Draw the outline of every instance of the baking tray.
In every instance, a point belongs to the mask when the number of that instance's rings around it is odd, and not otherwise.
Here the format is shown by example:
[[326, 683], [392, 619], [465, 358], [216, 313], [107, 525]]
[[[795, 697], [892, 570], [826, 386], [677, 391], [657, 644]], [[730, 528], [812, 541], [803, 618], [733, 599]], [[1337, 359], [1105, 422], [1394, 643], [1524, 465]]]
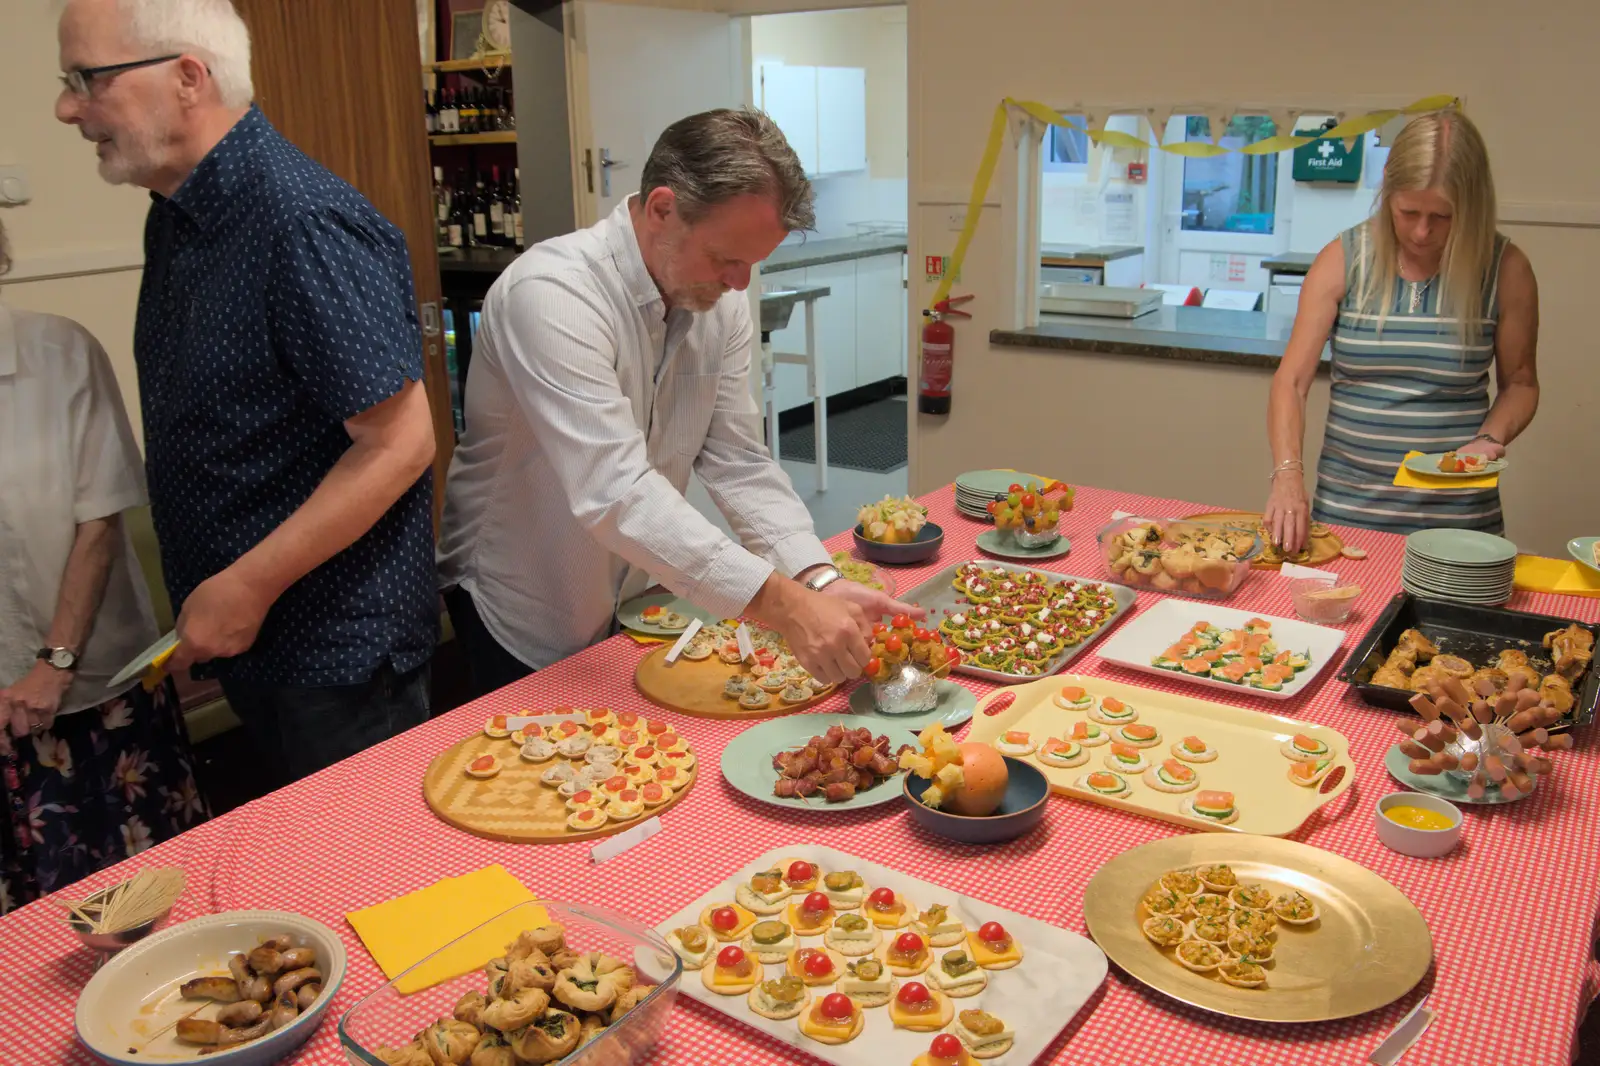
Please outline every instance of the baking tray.
[[[1573, 619], [1424, 598], [1403, 592], [1393, 598], [1350, 655], [1337, 678], [1352, 685], [1368, 704], [1412, 714], [1409, 702], [1413, 691], [1371, 684], [1371, 677], [1383, 664], [1404, 629], [1417, 628], [1444, 652], [1461, 656], [1477, 666], [1483, 666], [1505, 647], [1523, 650], [1541, 674], [1549, 673], [1553, 666], [1542, 641], [1544, 634], [1574, 623]], [[1574, 689], [1575, 705], [1550, 731], [1564, 731], [1593, 721], [1600, 698], [1600, 673], [1591, 666]], [[1600, 626], [1576, 620], [1576, 624], [1600, 638]]]
[[[1147, 787], [1139, 775], [1126, 775], [1132, 790], [1126, 797], [1114, 798], [1075, 788], [1073, 783], [1083, 774], [1104, 769], [1109, 744], [1088, 748], [1089, 761], [1074, 768], [1051, 767], [1032, 756], [1026, 757], [1049, 779], [1050, 791], [1193, 829], [1274, 836], [1291, 834], [1318, 809], [1339, 797], [1355, 779], [1348, 739], [1331, 727], [1096, 678], [1064, 675], [989, 694], [980, 701], [966, 741], [992, 744], [1007, 730], [1027, 730], [1038, 743], [1052, 736], [1064, 737], [1087, 713], [1060, 708], [1052, 699], [1064, 683], [1082, 687], [1093, 697], [1113, 696], [1139, 711], [1138, 721], [1156, 726], [1163, 738], [1160, 744], [1147, 750], [1154, 767], [1171, 756], [1171, 745], [1189, 735], [1198, 735], [1219, 753], [1215, 761], [1193, 764], [1200, 778], [1197, 789], [1175, 795]], [[1299, 732], [1327, 744], [1336, 763], [1318, 787], [1297, 786], [1286, 777], [1291, 763], [1281, 752], [1281, 744]], [[1240, 817], [1233, 824], [1223, 825], [1182, 812], [1181, 803], [1208, 788], [1234, 792]], [[1004, 697], [1013, 697], [1008, 705], [992, 714], [987, 710]]]
[[[796, 844], [759, 855], [656, 928], [664, 936], [682, 926], [696, 924], [706, 906], [733, 902], [736, 888], [754, 874], [791, 859], [807, 860], [824, 872], [855, 870], [870, 889], [887, 886], [904, 895], [909, 905], [918, 909], [942, 902], [973, 931], [986, 921], [999, 921], [1024, 949], [1021, 964], [1009, 970], [988, 971], [989, 985], [978, 995], [951, 1000], [956, 1010], [988, 1009], [1015, 1031], [1015, 1044], [1000, 1061], [1019, 1064], [1032, 1062], [1048, 1048], [1104, 981], [1108, 966], [1105, 954], [1085, 937], [825, 846]], [[722, 996], [705, 989], [699, 972], [685, 972], [678, 991], [719, 1012], [835, 1066], [890, 1066], [909, 1062], [926, 1052], [934, 1035], [893, 1028], [886, 1007], [868, 1008], [864, 1033], [847, 1044], [828, 1046], [801, 1034], [796, 1020], [780, 1021], [763, 1018], [748, 1007], [746, 996]], [[768, 978], [782, 976], [783, 964], [764, 965]], [[820, 946], [820, 938], [801, 939], [801, 946]], [[828, 993], [829, 987], [810, 990], [814, 996]], [[928, 981], [925, 975], [901, 980]], [[936, 960], [946, 949], [934, 949]]]
[[[1099, 868], [1082, 891], [1086, 928], [1113, 961], [1135, 980], [1181, 1002], [1224, 1016], [1282, 1023], [1323, 1021], [1357, 1015], [1382, 1007], [1406, 994], [1426, 975], [1432, 960], [1432, 937], [1423, 916], [1398, 888], [1349, 859], [1302, 843], [1261, 837], [1190, 836], [1170, 837], [1121, 852]], [[1316, 901], [1322, 918], [1303, 928], [1280, 925], [1265, 989], [1234, 988], [1211, 976], [1188, 972], [1142, 935], [1143, 895], [1168, 869], [1213, 863], [1229, 863], [1243, 883], [1263, 884], [1275, 895], [1293, 889]]]
[[[925, 607], [932, 621], [934, 615], [967, 603], [965, 596], [952, 585], [953, 578], [961, 567], [974, 560], [987, 568], [1040, 574], [1053, 581], [1074, 581], [1101, 586], [1113, 592], [1117, 608], [1115, 616], [1080, 644], [1066, 649], [1046, 662], [1041, 676], [1048, 676], [1063, 668], [1103, 637], [1128, 615], [1137, 598], [1134, 590], [1110, 582], [989, 559], [979, 559], [953, 564], [899, 598], [903, 601]], [[963, 652], [963, 659], [954, 670], [1005, 685], [1018, 685], [1034, 679], [982, 668], [972, 664], [968, 655]]]
[[[1237, 694], [1279, 700], [1297, 697], [1310, 689], [1337, 655], [1345, 637], [1342, 631], [1299, 621], [1223, 607], [1215, 603], [1163, 598], [1120, 628], [1098, 651], [1102, 660], [1125, 668]], [[1277, 692], [1156, 667], [1151, 662], [1204, 619], [1223, 629], [1241, 629], [1247, 621], [1257, 618], [1272, 623], [1272, 636], [1281, 651], [1309, 652], [1312, 664]]]

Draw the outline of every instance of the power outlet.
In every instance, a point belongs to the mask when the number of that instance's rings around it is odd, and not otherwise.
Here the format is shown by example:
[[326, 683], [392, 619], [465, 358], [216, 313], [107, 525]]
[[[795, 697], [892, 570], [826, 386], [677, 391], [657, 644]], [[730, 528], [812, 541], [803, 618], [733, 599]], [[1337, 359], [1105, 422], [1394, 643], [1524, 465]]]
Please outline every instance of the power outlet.
[[961, 232], [965, 226], [966, 218], [966, 212], [953, 211], [947, 214], [947, 229], [952, 232]]

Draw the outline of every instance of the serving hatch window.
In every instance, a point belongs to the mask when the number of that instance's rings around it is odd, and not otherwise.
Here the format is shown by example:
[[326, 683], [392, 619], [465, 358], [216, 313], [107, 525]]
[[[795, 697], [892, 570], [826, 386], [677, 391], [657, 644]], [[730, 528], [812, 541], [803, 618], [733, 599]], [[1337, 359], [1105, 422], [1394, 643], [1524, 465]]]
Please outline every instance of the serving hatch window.
[[[1185, 231], [1269, 234], [1275, 233], [1279, 154], [1248, 155], [1232, 152], [1209, 158], [1183, 158], [1181, 226]], [[1219, 143], [1235, 150], [1265, 140], [1277, 134], [1273, 120], [1262, 115], [1242, 115], [1233, 117]], [[1203, 116], [1185, 117], [1185, 141], [1211, 143], [1210, 119]]]

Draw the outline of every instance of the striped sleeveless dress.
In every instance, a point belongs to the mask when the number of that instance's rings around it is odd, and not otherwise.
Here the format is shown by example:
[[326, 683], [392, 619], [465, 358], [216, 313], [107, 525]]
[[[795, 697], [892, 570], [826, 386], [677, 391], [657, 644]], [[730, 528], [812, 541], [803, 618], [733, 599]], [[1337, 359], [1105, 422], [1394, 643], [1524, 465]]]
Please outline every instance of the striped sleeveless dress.
[[1420, 283], [1398, 279], [1382, 334], [1378, 332], [1378, 315], [1362, 313], [1356, 306], [1363, 271], [1372, 267], [1365, 223], [1340, 235], [1346, 264], [1346, 293], [1331, 336], [1331, 400], [1313, 504], [1314, 520], [1405, 534], [1424, 528], [1449, 527], [1500, 533], [1504, 529], [1498, 489], [1416, 491], [1393, 486], [1394, 472], [1408, 451], [1436, 453], [1460, 447], [1476, 436], [1490, 405], [1488, 386], [1494, 359], [1499, 267], [1508, 239], [1497, 235], [1481, 311], [1481, 336], [1468, 348], [1458, 334], [1459, 319], [1440, 317], [1438, 276]]

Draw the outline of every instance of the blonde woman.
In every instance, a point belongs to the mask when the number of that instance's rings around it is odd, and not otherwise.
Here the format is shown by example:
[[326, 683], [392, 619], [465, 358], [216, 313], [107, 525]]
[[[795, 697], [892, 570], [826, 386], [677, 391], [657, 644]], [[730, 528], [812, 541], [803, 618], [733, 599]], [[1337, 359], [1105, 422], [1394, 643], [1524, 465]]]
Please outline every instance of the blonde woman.
[[[1310, 523], [1335, 523], [1399, 533], [1443, 526], [1498, 532], [1504, 528], [1497, 489], [1416, 491], [1393, 486], [1394, 472], [1409, 450], [1433, 453], [1450, 450], [1497, 459], [1535, 416], [1539, 393], [1535, 363], [1538, 323], [1536, 278], [1525, 254], [1496, 231], [1496, 202], [1486, 147], [1477, 128], [1460, 112], [1444, 111], [1416, 117], [1397, 137], [1386, 165], [1378, 204], [1370, 219], [1346, 232], [1321, 250], [1306, 277], [1291, 337], [1272, 384], [1267, 424], [1274, 462], [1264, 524], [1276, 543], [1291, 555], [1306, 544]], [[1302, 462], [1305, 404], [1325, 340], [1331, 343], [1331, 402], [1313, 502], [1307, 503]], [[1497, 391], [1492, 403], [1488, 392], [1492, 371]]]

